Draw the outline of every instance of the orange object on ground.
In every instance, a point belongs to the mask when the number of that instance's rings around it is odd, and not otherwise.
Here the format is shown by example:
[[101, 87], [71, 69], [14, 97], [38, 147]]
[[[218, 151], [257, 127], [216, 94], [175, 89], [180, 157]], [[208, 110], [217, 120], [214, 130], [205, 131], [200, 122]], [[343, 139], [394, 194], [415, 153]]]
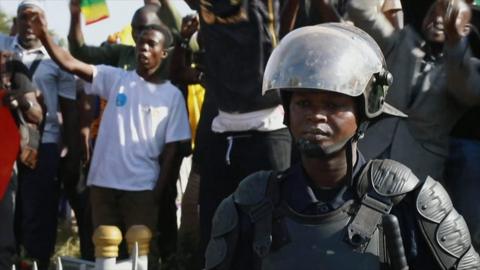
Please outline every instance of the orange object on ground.
[[[9, 108], [0, 104], [0, 200], [2, 200], [5, 192], [8, 186], [12, 173], [14, 163], [17, 157], [20, 147], [20, 135], [17, 126]], [[0, 100], [2, 100], [5, 94], [5, 90], [0, 90]]]

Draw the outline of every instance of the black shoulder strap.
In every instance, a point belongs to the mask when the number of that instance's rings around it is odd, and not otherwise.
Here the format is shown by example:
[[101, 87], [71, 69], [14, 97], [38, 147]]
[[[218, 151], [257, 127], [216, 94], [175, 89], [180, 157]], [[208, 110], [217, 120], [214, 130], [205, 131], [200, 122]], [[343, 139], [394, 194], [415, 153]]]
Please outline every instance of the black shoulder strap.
[[29, 71], [32, 78], [33, 81], [33, 76], [38, 67], [40, 63], [43, 58], [43, 53], [39, 52], [36, 57], [30, 66]]
[[277, 172], [272, 171], [270, 175], [268, 180], [266, 194], [264, 199], [259, 203], [253, 206], [250, 206], [247, 213], [254, 227], [253, 245], [253, 249], [257, 256], [261, 258], [265, 257], [269, 253], [272, 240], [271, 238], [274, 203], [272, 199], [272, 190], [274, 193], [276, 189], [275, 185], [276, 185], [275, 181], [277, 178]]
[[248, 216], [253, 227], [253, 236], [252, 247], [254, 255], [255, 256], [253, 269], [261, 269], [262, 259], [269, 254], [271, 249], [275, 249], [282, 244], [278, 240], [286, 238], [282, 237], [278, 237], [278, 235], [282, 236], [284, 231], [279, 224], [280, 214], [281, 196], [280, 192], [281, 188], [281, 183], [284, 177], [283, 173], [274, 171], [272, 171], [268, 176], [267, 184], [264, 197], [261, 201], [253, 205], [239, 205], [240, 209]]
[[272, 171], [269, 177], [265, 196], [264, 200], [252, 209], [249, 214], [253, 227], [253, 243], [252, 247], [256, 258], [254, 261], [254, 270], [261, 269], [262, 259], [269, 254], [272, 244], [273, 237], [272, 236], [273, 214], [276, 200], [279, 196], [278, 177], [279, 176], [278, 172]]

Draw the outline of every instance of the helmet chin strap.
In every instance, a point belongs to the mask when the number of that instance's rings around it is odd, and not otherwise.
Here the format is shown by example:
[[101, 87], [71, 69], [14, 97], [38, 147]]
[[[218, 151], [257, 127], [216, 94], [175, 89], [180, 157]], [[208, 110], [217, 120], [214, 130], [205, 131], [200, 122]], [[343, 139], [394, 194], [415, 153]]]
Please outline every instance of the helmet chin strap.
[[347, 185], [349, 186], [353, 186], [353, 156], [352, 143], [354, 138], [353, 137], [347, 142], [346, 147], [346, 158], [347, 168], [346, 177]]
[[321, 146], [309, 140], [303, 138], [299, 138], [296, 143], [298, 147], [299, 150], [308, 157], [310, 158], [314, 158], [321, 159], [327, 158], [333, 154], [337, 153], [339, 151], [344, 148], [346, 144], [351, 138], [349, 138], [336, 144], [324, 147]]
[[364, 137], [365, 133], [366, 130], [369, 124], [369, 121], [362, 121], [357, 129], [357, 130], [354, 136], [347, 142], [346, 148], [347, 176], [347, 183], [350, 187], [354, 185], [353, 172], [353, 145], [352, 147], [353, 142], [357, 142], [360, 139]]

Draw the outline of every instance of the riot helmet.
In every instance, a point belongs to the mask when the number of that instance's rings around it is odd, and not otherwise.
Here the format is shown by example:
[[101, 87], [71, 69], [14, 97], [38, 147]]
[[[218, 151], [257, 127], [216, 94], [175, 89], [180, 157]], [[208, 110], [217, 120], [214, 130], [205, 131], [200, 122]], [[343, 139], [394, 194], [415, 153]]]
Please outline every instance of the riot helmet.
[[299, 28], [286, 35], [272, 53], [268, 61], [264, 75], [262, 92], [264, 93], [270, 90], [293, 91], [298, 90], [329, 91], [355, 97], [363, 96], [362, 109], [367, 121], [384, 113], [400, 116], [406, 115], [384, 102], [387, 91], [392, 82], [392, 75], [387, 71], [384, 57], [377, 43], [365, 32], [354, 26], [343, 23], [328, 23], [318, 25]]
[[272, 53], [268, 61], [264, 75], [262, 89], [263, 94], [271, 90], [280, 90], [285, 108], [285, 121], [288, 126], [290, 97], [296, 92], [330, 92], [349, 96], [355, 99], [357, 106], [357, 116], [359, 123], [356, 132], [350, 137], [328, 145], [322, 145], [303, 137], [295, 138], [298, 149], [308, 157], [319, 158], [327, 158], [345, 148], [348, 168], [348, 178], [351, 183], [352, 177], [353, 143], [362, 137], [370, 120], [384, 113], [400, 116], [407, 116], [385, 102], [387, 91], [392, 82], [393, 78], [386, 68], [386, 62], [379, 46], [367, 33], [352, 25], [341, 23], [328, 23], [318, 25], [299, 28], [286, 35]]

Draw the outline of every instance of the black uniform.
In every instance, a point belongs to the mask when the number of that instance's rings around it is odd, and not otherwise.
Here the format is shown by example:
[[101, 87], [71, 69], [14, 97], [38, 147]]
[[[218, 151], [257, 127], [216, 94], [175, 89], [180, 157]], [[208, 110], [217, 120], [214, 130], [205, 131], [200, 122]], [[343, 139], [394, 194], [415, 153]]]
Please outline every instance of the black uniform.
[[[478, 256], [470, 245], [470, 236], [463, 220], [451, 206], [451, 202], [441, 186], [431, 178], [421, 183], [406, 167], [397, 162], [389, 160], [376, 160], [367, 164], [359, 152], [359, 158], [353, 170], [353, 182], [330, 190], [315, 190], [300, 164], [294, 165], [285, 172], [274, 177], [268, 172], [261, 172], [247, 178], [232, 196], [226, 199], [219, 208], [213, 223], [212, 239], [206, 255], [207, 261], [207, 269], [388, 269], [393, 252], [387, 248], [392, 239], [387, 238], [381, 222], [375, 223], [376, 218], [390, 213], [398, 218], [403, 246], [394, 246], [395, 252], [402, 250], [410, 269], [448, 269], [453, 266], [462, 269], [459, 261], [469, 261], [471, 266], [479, 266]], [[386, 212], [371, 210], [383, 203], [392, 208]], [[359, 229], [358, 234], [364, 238], [355, 243], [356, 239], [349, 231]], [[442, 233], [442, 229], [449, 226], [456, 227]], [[229, 206], [228, 199], [233, 201], [233, 208]], [[439, 224], [435, 224], [431, 219], [440, 220]], [[369, 226], [374, 230], [369, 236]], [[382, 190], [391, 195], [384, 196]], [[430, 214], [425, 212], [429, 209], [433, 210]], [[452, 224], [447, 220], [456, 220]], [[229, 213], [236, 210], [238, 214]], [[270, 201], [273, 207], [268, 207]], [[418, 205], [423, 210], [417, 210]]]

